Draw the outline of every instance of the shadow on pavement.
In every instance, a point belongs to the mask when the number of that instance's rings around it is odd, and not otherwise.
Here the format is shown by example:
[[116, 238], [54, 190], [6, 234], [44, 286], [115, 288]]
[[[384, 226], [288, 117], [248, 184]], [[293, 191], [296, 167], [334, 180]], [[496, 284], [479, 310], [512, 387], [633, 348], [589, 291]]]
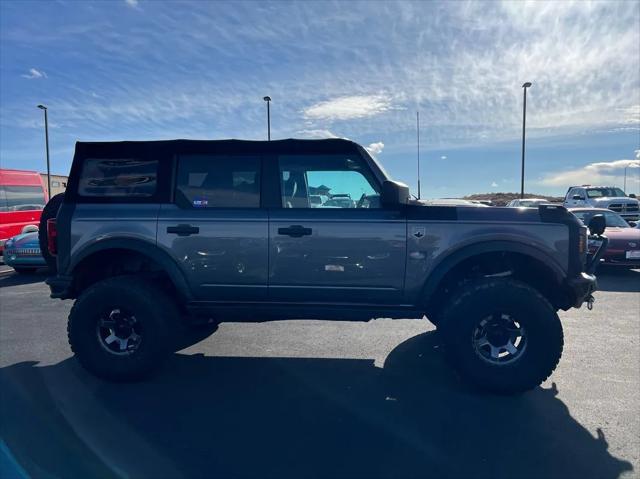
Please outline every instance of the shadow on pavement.
[[221, 357], [175, 354], [164, 369], [147, 383], [113, 384], [100, 381], [82, 371], [73, 358], [51, 366], [21, 363], [0, 369], [2, 436], [16, 459], [32, 476], [86, 477], [127, 475], [133, 477], [271, 477], [282, 478], [327, 477], [475, 477], [535, 477], [616, 478], [633, 466], [612, 456], [601, 430], [596, 438], [573, 418], [555, 389], [537, 389], [520, 397], [496, 397], [467, 390], [443, 362], [435, 333], [430, 331], [402, 343], [388, 357], [382, 370], [368, 360]]
[[617, 267], [613, 267], [599, 266], [596, 273], [598, 280], [598, 289], [604, 291], [629, 292], [640, 292], [640, 270], [634, 269], [635, 270]]
[[0, 288], [10, 286], [14, 286], [33, 283], [42, 282], [47, 278], [48, 274], [46, 269], [40, 269], [35, 272], [26, 274], [21, 274], [14, 272], [9, 272], [7, 273], [3, 272], [0, 276]]

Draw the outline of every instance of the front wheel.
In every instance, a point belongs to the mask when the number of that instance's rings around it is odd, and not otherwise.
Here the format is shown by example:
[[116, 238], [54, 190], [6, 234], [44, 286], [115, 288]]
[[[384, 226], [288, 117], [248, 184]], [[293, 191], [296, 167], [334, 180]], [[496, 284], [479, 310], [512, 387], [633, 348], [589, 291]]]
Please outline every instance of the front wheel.
[[500, 394], [511, 394], [523, 392], [537, 386], [550, 376], [558, 364], [563, 348], [563, 333], [560, 321], [553, 307], [538, 291], [526, 284], [512, 279], [486, 279], [467, 284], [455, 294], [449, 306], [445, 307], [440, 318], [447, 356], [461, 374], [481, 389]]
[[83, 367], [96, 376], [115, 381], [126, 381], [139, 379], [147, 375], [160, 366], [164, 359], [172, 352], [174, 325], [179, 319], [178, 309], [162, 290], [149, 280], [133, 276], [120, 276], [106, 279], [91, 286], [77, 299], [69, 315], [68, 324], [68, 338], [72, 350]]

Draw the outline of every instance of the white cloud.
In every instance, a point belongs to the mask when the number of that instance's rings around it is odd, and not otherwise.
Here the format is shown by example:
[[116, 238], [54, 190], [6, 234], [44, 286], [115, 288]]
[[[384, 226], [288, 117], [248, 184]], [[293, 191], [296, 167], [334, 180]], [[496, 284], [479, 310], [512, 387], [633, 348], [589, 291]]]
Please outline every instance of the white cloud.
[[625, 168], [627, 168], [627, 182], [635, 183], [640, 182], [635, 175], [629, 175], [629, 169], [640, 168], [640, 160], [623, 159], [607, 162], [597, 162], [591, 163], [581, 168], [553, 173], [543, 177], [540, 183], [547, 186], [566, 187], [583, 184], [621, 185], [623, 181]]
[[439, 158], [442, 160], [446, 160], [447, 158], [448, 157], [444, 155]]
[[365, 147], [365, 148], [371, 155], [376, 156], [380, 154], [383, 150], [385, 144], [381, 141], [378, 142], [372, 143]]
[[493, 188], [497, 188], [498, 186], [498, 185], [495, 181], [491, 183], [491, 187]]
[[300, 137], [305, 138], [317, 139], [332, 138], [341, 138], [335, 134], [327, 129], [303, 129], [296, 132]]
[[139, 3], [138, 0], [125, 0], [126, 4], [129, 6], [133, 8], [137, 8]]
[[381, 95], [356, 95], [352, 96], [345, 96], [317, 103], [303, 110], [304, 118], [318, 120], [348, 120], [375, 116], [390, 109], [391, 104], [389, 99]]
[[28, 74], [26, 74], [20, 75], [24, 78], [30, 79], [34, 79], [47, 78], [47, 74], [43, 71], [38, 70], [34, 68], [30, 68]]

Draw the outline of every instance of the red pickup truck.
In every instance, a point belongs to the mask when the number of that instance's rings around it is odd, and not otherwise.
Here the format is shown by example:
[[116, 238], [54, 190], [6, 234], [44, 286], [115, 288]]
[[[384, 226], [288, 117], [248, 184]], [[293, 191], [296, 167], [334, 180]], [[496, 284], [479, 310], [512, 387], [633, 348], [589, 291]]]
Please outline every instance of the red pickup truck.
[[0, 254], [3, 250], [6, 240], [16, 235], [33, 230], [37, 230], [42, 210], [47, 202], [47, 194], [42, 179], [39, 173], [31, 171], [0, 169]]

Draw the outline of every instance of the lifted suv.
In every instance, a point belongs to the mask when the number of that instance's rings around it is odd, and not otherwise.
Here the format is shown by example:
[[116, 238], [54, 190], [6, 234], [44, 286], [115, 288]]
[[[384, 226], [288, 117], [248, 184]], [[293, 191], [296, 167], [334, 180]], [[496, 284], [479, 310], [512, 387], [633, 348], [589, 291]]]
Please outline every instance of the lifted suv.
[[[421, 318], [425, 315], [440, 329], [447, 354], [463, 376], [482, 388], [501, 393], [521, 392], [542, 383], [557, 366], [563, 347], [563, 331], [556, 311], [581, 306], [596, 288], [596, 278], [586, 272], [586, 228], [562, 206], [544, 205], [536, 209], [431, 207], [410, 200], [407, 186], [392, 181], [362, 147], [345, 139], [256, 142], [239, 140], [77, 143], [67, 191], [55, 220], [49, 221], [50, 247], [57, 250], [57, 275], [48, 279], [53, 298], [76, 299], [68, 320], [69, 344], [83, 366], [96, 375], [115, 380], [138, 379], [155, 369], [178, 345], [182, 332], [203, 323], [215, 324], [225, 320], [263, 321], [286, 318], [366, 320], [376, 317]], [[310, 199], [315, 195], [350, 197], [348, 204], [318, 209]]]

